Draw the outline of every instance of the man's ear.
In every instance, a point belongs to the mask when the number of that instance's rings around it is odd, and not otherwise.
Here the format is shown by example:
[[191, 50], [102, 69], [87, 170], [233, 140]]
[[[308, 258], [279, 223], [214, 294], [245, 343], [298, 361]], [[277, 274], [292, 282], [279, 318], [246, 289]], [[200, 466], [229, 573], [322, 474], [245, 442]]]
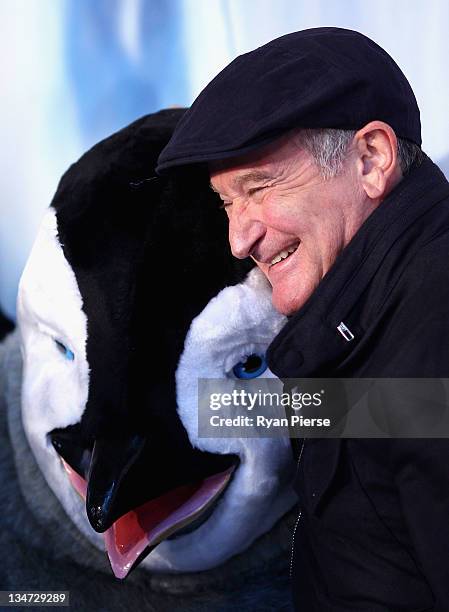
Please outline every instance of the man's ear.
[[383, 199], [402, 177], [397, 152], [397, 138], [393, 129], [387, 124], [381, 121], [372, 121], [359, 130], [355, 135], [353, 143], [356, 151], [360, 183], [366, 194], [371, 199]]

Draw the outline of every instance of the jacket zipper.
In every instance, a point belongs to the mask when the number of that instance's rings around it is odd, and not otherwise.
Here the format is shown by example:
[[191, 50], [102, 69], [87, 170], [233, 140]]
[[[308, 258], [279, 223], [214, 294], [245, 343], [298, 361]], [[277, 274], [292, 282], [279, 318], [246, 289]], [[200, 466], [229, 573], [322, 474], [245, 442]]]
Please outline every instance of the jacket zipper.
[[[290, 561], [290, 568], [289, 573], [290, 579], [292, 578], [294, 558], [294, 554], [295, 538], [297, 529], [303, 512], [299, 509], [299, 513], [295, 523], [294, 529], [292, 537], [292, 543]], [[297, 463], [297, 471], [298, 471], [302, 457], [304, 447], [305, 443], [305, 439], [304, 437], [301, 447]]]

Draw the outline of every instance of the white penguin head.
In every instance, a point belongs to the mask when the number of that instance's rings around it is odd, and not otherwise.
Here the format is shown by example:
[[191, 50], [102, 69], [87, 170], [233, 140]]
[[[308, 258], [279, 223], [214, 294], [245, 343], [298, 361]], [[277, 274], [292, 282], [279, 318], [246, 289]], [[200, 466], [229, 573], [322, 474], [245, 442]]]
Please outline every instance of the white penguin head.
[[22, 419], [26, 436], [39, 466], [49, 485], [76, 526], [99, 548], [103, 548], [103, 538], [92, 529], [87, 519], [82, 500], [70, 484], [60, 459], [55, 450], [48, 435], [55, 428], [63, 428], [79, 422], [85, 409], [89, 386], [89, 368], [86, 357], [87, 319], [75, 276], [65, 257], [57, 236], [57, 222], [55, 210], [50, 207], [45, 214], [19, 284], [17, 307], [17, 320], [21, 336], [23, 364], [22, 407]]
[[[177, 412], [193, 447], [211, 453], [237, 455], [240, 461], [231, 477], [220, 485], [220, 494], [206, 518], [193, 531], [160, 541], [141, 564], [152, 571], [184, 572], [204, 570], [214, 567], [247, 548], [258, 537], [269, 530], [294, 504], [294, 496], [291, 489], [292, 459], [289, 440], [280, 438], [214, 439], [199, 439], [197, 435], [197, 378], [223, 378], [231, 375], [232, 367], [253, 354], [262, 355], [286, 320], [272, 308], [269, 285], [261, 273], [254, 268], [242, 283], [222, 289], [192, 322], [186, 337], [176, 373]], [[115, 574], [124, 578], [132, 565], [132, 561], [120, 562], [111, 551], [112, 526], [104, 536], [93, 530], [86, 516], [84, 501], [80, 495], [83, 485], [68, 478], [69, 466], [64, 465], [49, 438], [50, 431], [79, 423], [85, 411], [91, 378], [86, 349], [88, 338], [88, 321], [75, 274], [65, 256], [58, 238], [57, 219], [54, 209], [50, 208], [46, 213], [20, 283], [18, 302], [18, 322], [21, 334], [24, 366], [22, 401], [24, 429], [37, 462], [50, 487], [77, 528], [97, 547], [104, 550], [105, 542]], [[272, 376], [268, 369], [261, 376]], [[141, 551], [142, 541], [134, 550]], [[151, 374], [151, 361], [147, 368]]]

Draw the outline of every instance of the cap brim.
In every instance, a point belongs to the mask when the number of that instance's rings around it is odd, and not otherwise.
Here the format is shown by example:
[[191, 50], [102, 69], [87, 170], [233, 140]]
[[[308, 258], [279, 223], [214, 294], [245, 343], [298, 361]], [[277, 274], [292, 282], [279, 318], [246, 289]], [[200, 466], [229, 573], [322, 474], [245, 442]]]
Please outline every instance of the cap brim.
[[[177, 167], [195, 164], [206, 164], [213, 161], [228, 159], [241, 156], [268, 145], [279, 138], [289, 130], [279, 130], [269, 135], [240, 147], [229, 150], [209, 150], [208, 152], [194, 153], [183, 155], [170, 157], [159, 162], [156, 168], [156, 174], [161, 175], [172, 169]], [[170, 149], [170, 142], [166, 148]], [[160, 158], [164, 156], [162, 151]]]

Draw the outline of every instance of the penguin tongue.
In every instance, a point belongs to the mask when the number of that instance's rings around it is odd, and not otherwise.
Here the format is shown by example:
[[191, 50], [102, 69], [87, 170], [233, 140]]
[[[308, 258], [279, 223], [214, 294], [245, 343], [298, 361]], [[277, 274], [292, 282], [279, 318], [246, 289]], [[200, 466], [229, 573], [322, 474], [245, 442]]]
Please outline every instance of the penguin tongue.
[[198, 484], [181, 486], [167, 493], [136, 508], [118, 519], [105, 533], [105, 542], [112, 569], [116, 577], [122, 578], [126, 576], [137, 559], [147, 547], [152, 548], [168, 537], [194, 520], [209, 507], [223, 490], [227, 484], [234, 468], [230, 468], [225, 471], [205, 479]]
[[[235, 468], [232, 466], [226, 470], [205, 479], [196, 484], [180, 486], [162, 495], [139, 506], [117, 519], [109, 529], [105, 531], [104, 538], [107, 552], [113, 572], [117, 578], [125, 578], [137, 560], [147, 548], [152, 549], [163, 540], [192, 522], [214, 502], [227, 485]], [[62, 459], [63, 465], [75, 490], [85, 499], [87, 490], [87, 482]]]

